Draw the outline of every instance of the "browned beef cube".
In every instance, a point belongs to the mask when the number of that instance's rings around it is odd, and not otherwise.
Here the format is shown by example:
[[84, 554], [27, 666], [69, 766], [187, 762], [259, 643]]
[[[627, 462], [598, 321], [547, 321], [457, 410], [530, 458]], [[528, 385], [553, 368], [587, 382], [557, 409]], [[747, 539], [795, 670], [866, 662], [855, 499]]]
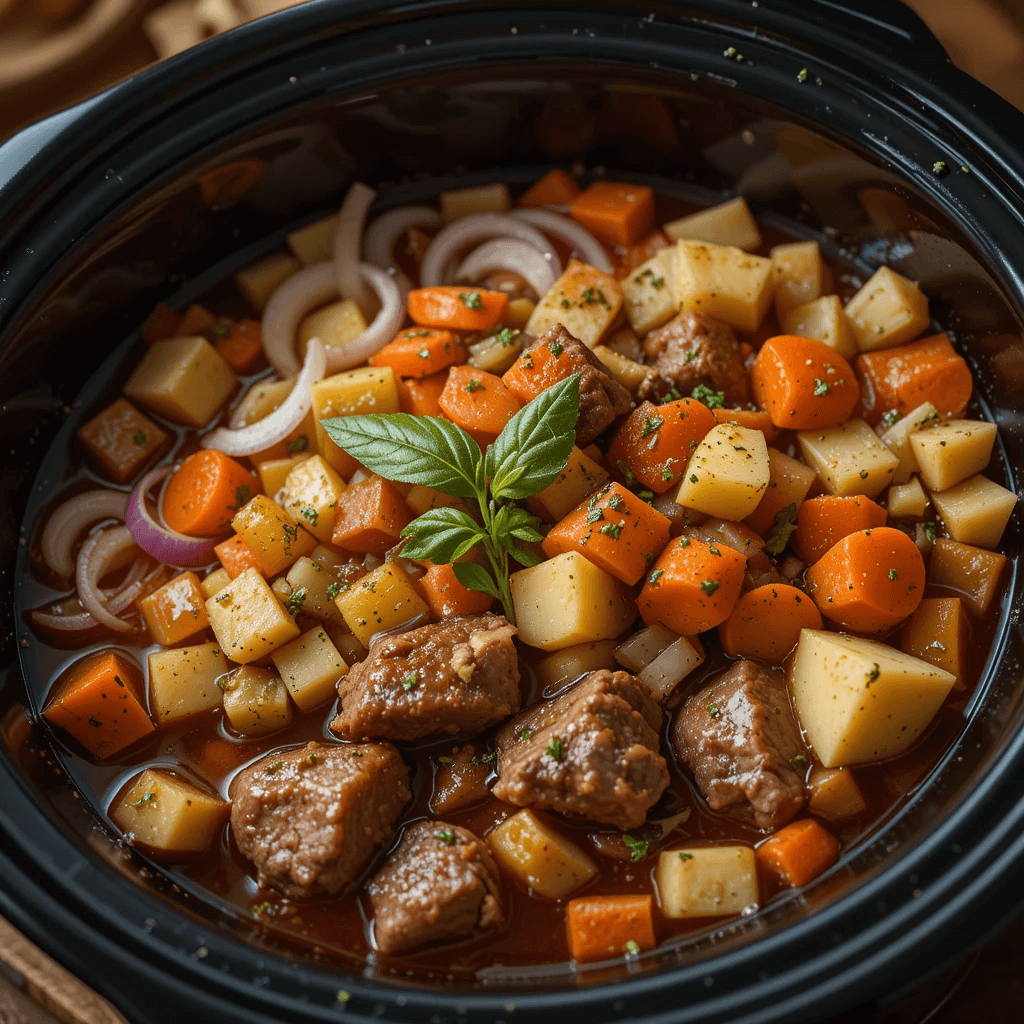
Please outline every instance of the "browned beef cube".
[[669, 783], [666, 761], [659, 753], [659, 734], [663, 714], [645, 684], [626, 672], [602, 670], [592, 673], [554, 699], [531, 708], [503, 727], [498, 734], [498, 780], [493, 789], [494, 796], [516, 805], [549, 809], [630, 830], [642, 824], [650, 807], [656, 802]]
[[682, 312], [663, 326], [649, 333], [643, 343], [644, 356], [655, 373], [640, 385], [639, 398], [661, 397], [673, 386], [681, 397], [690, 397], [694, 388], [700, 384], [724, 393], [725, 407], [738, 407], [750, 401], [749, 381], [742, 351], [731, 327], [703, 314], [692, 312]]
[[384, 953], [393, 953], [433, 943], [462, 939], [500, 926], [504, 920], [498, 869], [485, 843], [468, 830], [440, 821], [419, 821], [406, 828], [400, 844], [368, 886], [375, 914], [374, 937], [378, 949]]
[[443, 815], [457, 811], [481, 802], [490, 794], [487, 781], [495, 755], [483, 754], [471, 744], [466, 744], [438, 757], [438, 765], [434, 774], [434, 787], [429, 805], [434, 813]]
[[391, 838], [395, 821], [410, 798], [407, 769], [397, 750], [389, 744], [325, 745], [312, 742], [303, 748], [272, 752], [242, 771], [231, 784], [231, 828], [241, 853], [256, 864], [260, 884], [271, 884], [291, 897], [338, 892], [355, 880], [377, 848]]
[[771, 671], [751, 661], [740, 661], [716, 680], [690, 696], [680, 708], [672, 727], [672, 743], [679, 761], [688, 765], [711, 809], [768, 831], [785, 825], [803, 806], [806, 794], [802, 780], [807, 762], [782, 672]]
[[413, 740], [433, 735], [467, 735], [476, 733], [516, 713], [521, 703], [518, 662], [512, 638], [516, 631], [502, 615], [486, 614], [456, 617], [378, 640], [372, 647], [367, 658], [353, 667], [338, 683], [340, 708], [330, 727], [335, 734], [349, 740], [378, 739]]

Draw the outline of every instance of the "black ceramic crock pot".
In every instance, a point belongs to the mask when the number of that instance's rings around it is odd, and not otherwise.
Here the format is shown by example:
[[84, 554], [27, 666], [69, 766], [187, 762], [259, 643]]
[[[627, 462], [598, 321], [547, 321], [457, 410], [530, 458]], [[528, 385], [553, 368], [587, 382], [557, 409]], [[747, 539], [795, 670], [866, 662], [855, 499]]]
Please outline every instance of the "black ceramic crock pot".
[[86, 378], [106, 359], [119, 359], [136, 341], [132, 333], [158, 299], [181, 307], [211, 283], [280, 244], [285, 231], [332, 208], [352, 179], [379, 185], [383, 203], [401, 203], [460, 181], [530, 180], [551, 164], [609, 171], [705, 202], [740, 191], [760, 213], [866, 267], [885, 262], [922, 283], [938, 321], [953, 330], [975, 371], [1014, 475], [1021, 460], [1024, 354], [1018, 318], [1024, 299], [1023, 117], [956, 69], [914, 15], [893, 0], [846, 5], [828, 0], [731, 0], [576, 2], [442, 0], [420, 3], [318, 0], [210, 41], [29, 130], [0, 147], [0, 441], [2, 445], [0, 722], [0, 913], [139, 1024], [184, 1020], [246, 1024], [351, 1020], [464, 1022], [527, 1021], [763, 1022], [815, 1020], [904, 988], [954, 962], [1024, 902], [1024, 743], [1018, 571], [1014, 562], [992, 652], [956, 745], [927, 778], [911, 786], [898, 811], [815, 884], [740, 921], [660, 950], [617, 972], [492, 972], [473, 988], [433, 986], [365, 971], [360, 975], [274, 945], [227, 906], [187, 891], [115, 843], [100, 809], [72, 796], [57, 752], [50, 776], [27, 775], [18, 768], [19, 709], [39, 710], [31, 643], [12, 613], [27, 546], [21, 525], [39, 503], [36, 473], [53, 438], [64, 444]]

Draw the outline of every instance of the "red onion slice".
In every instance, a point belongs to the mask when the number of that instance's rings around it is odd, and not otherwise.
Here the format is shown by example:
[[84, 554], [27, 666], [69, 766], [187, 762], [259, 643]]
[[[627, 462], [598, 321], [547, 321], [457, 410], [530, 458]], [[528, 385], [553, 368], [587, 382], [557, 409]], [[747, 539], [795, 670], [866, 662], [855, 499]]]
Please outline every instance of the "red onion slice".
[[[218, 538], [208, 539], [190, 537], [172, 530], [158, 523], [150, 513], [146, 503], [146, 496], [150, 489], [173, 471], [173, 466], [162, 466], [145, 475], [131, 495], [126, 511], [126, 528], [131, 536], [141, 549], [161, 562], [172, 566], [184, 568], [197, 568], [207, 565], [215, 560], [214, 547], [218, 542]], [[95, 613], [82, 596], [79, 582], [80, 597], [90, 612]], [[82, 561], [80, 556], [79, 571], [80, 577]]]
[[[131, 570], [119, 588], [111, 590], [104, 589], [99, 591], [106, 602], [105, 608], [113, 615], [118, 615], [142, 595], [148, 582], [163, 568], [159, 566], [145, 578], [146, 569], [151, 565], [151, 559], [143, 555], [135, 560]], [[77, 632], [95, 628], [99, 623], [89, 612], [84, 610], [67, 614], [36, 609], [31, 612], [32, 621], [39, 626], [60, 632]], [[65, 598], [50, 607], [57, 608], [67, 602], [72, 602], [81, 609], [81, 601], [76, 598]]]
[[364, 256], [367, 262], [386, 270], [392, 269], [397, 266], [394, 254], [395, 247], [400, 236], [411, 227], [423, 227], [434, 229], [441, 226], [443, 219], [438, 209], [422, 205], [410, 205], [396, 208], [379, 215], [366, 230], [363, 243]]
[[[118, 526], [110, 529], [99, 531], [88, 538], [80, 551], [77, 564], [76, 578], [79, 601], [96, 621], [116, 631], [126, 632], [132, 629], [131, 625], [108, 611], [104, 604], [98, 584], [105, 574], [120, 565], [130, 556], [137, 543], [128, 526]], [[127, 514], [130, 519], [132, 511], [130, 503]]]
[[70, 576], [76, 571], [71, 552], [73, 545], [85, 527], [105, 518], [124, 520], [128, 494], [108, 489], [96, 489], [78, 494], [62, 504], [51, 514], [45, 526], [41, 540], [41, 551], [47, 566], [63, 576]]
[[421, 268], [420, 283], [423, 288], [444, 284], [445, 271], [452, 257], [460, 250], [472, 244], [496, 237], [514, 238], [531, 245], [547, 260], [555, 277], [561, 274], [561, 264], [550, 242], [536, 228], [509, 214], [481, 213], [463, 217], [446, 226], [435, 236], [424, 257]]
[[[324, 378], [326, 362], [324, 347], [318, 338], [312, 338], [308, 345], [304, 364], [289, 395], [279, 407], [267, 416], [250, 425], [234, 429], [230, 427], [219, 427], [200, 438], [203, 447], [220, 451], [230, 456], [250, 455], [265, 450], [283, 439], [302, 423], [312, 404], [311, 385]], [[318, 265], [330, 267], [330, 263]]]
[[484, 243], [472, 251], [461, 263], [455, 273], [455, 279], [475, 282], [489, 274], [499, 270], [513, 271], [523, 277], [530, 285], [538, 297], [545, 295], [555, 282], [556, 276], [546, 258], [533, 245], [511, 238], [496, 238]]
[[300, 364], [295, 351], [296, 332], [303, 317], [308, 313], [336, 299], [338, 294], [334, 262], [324, 261], [305, 268], [289, 278], [273, 292], [264, 311], [262, 326], [264, 350], [268, 360], [283, 378], [292, 377], [299, 372]]
[[578, 223], [549, 210], [531, 208], [516, 210], [510, 216], [526, 222], [555, 237], [571, 245], [583, 261], [608, 274], [614, 274], [613, 267], [605, 249], [595, 237]]
[[364, 284], [365, 277], [360, 273], [360, 256], [363, 240], [363, 228], [367, 213], [376, 195], [376, 191], [357, 181], [350, 186], [341, 207], [333, 243], [333, 251], [337, 290], [341, 297], [355, 301], [366, 316], [373, 310], [373, 297]]
[[405, 315], [405, 291], [401, 282], [385, 271], [368, 263], [361, 263], [359, 267], [361, 276], [375, 291], [380, 301], [380, 309], [365, 331], [353, 339], [340, 346], [333, 346], [326, 349], [327, 372], [335, 373], [358, 366], [392, 340], [401, 328]]

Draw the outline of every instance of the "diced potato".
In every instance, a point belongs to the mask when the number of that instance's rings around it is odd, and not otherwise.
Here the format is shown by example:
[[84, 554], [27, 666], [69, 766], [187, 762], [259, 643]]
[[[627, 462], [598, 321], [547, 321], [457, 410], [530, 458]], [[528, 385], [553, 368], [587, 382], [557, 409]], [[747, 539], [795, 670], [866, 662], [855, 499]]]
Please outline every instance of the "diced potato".
[[299, 324], [298, 333], [298, 356], [304, 360], [310, 338], [318, 337], [326, 348], [340, 348], [360, 335], [367, 329], [367, 323], [359, 306], [353, 299], [343, 299], [325, 306], [305, 316]]
[[162, 769], [149, 768], [135, 776], [111, 807], [110, 816], [115, 825], [125, 833], [133, 844], [155, 855], [199, 855], [206, 851], [230, 814], [230, 805], [216, 795], [204, 791], [185, 779]]
[[556, 524], [590, 495], [605, 485], [610, 479], [604, 468], [581, 451], [578, 447], [574, 447], [565, 466], [552, 483], [527, 500], [532, 512], [551, 524]]
[[642, 335], [664, 324], [676, 314], [678, 306], [675, 290], [675, 247], [662, 251], [620, 280], [625, 312], [632, 329]]
[[977, 547], [960, 543], [949, 538], [939, 538], [934, 545], [929, 564], [929, 580], [934, 585], [948, 587], [959, 592], [970, 610], [976, 617], [981, 618], [987, 614], [1000, 590], [1000, 582], [1007, 560], [1006, 556]]
[[280, 406], [286, 399], [294, 387], [296, 378], [292, 377], [281, 381], [263, 380], [252, 385], [239, 403], [235, 414], [243, 425], [250, 425], [266, 417]]
[[510, 338], [506, 335], [507, 340], [499, 340], [498, 336], [491, 335], [469, 346], [468, 364], [476, 368], [500, 376], [515, 362], [523, 349], [518, 335]]
[[924, 402], [891, 426], [882, 435], [882, 441], [899, 458], [899, 464], [893, 476], [893, 483], [900, 484], [908, 482], [911, 476], [918, 471], [918, 463], [910, 439], [912, 435], [938, 419], [938, 414], [932, 402]]
[[829, 272], [822, 258], [817, 241], [787, 242], [773, 247], [770, 252], [775, 280], [775, 308], [780, 321], [787, 311], [820, 298], [825, 290]]
[[472, 214], [486, 212], [506, 213], [512, 208], [511, 197], [507, 186], [503, 181], [491, 184], [443, 191], [438, 196], [444, 223], [448, 224], [462, 217]]
[[638, 673], [638, 678], [647, 685], [655, 699], [663, 701], [669, 697], [679, 683], [704, 662], [705, 658], [704, 650], [697, 637], [690, 638], [681, 635]]
[[758, 878], [754, 850], [748, 846], [724, 845], [663, 851], [659, 856], [655, 877], [660, 906], [664, 916], [675, 919], [707, 917], [737, 914], [759, 902]]
[[813, 814], [831, 822], [841, 821], [857, 816], [866, 810], [867, 804], [851, 769], [845, 768], [824, 768], [816, 765], [811, 771], [808, 781], [809, 796], [807, 809]]
[[518, 330], [524, 329], [537, 306], [531, 299], [524, 297], [510, 299], [506, 315], [506, 326]]
[[151, 713], [158, 725], [169, 724], [218, 707], [221, 702], [221, 693], [215, 681], [230, 668], [217, 643], [207, 643], [196, 646], [158, 650], [148, 655], [149, 677], [149, 699]]
[[908, 483], [889, 487], [887, 502], [887, 510], [890, 517], [896, 519], [924, 520], [928, 504], [928, 498], [917, 477], [913, 476]]
[[[643, 353], [638, 336], [630, 327], [624, 327], [609, 334], [600, 347], [608, 348], [633, 361], [640, 362], [643, 358]], [[668, 251], [674, 254], [674, 248]]]
[[318, 448], [329, 464], [344, 476], [351, 472], [353, 460], [330, 440], [320, 423], [321, 419], [339, 416], [373, 413], [389, 414], [399, 412], [399, 399], [393, 371], [390, 367], [362, 367], [334, 375], [312, 385], [312, 411], [316, 426], [316, 440]]
[[243, 736], [260, 736], [272, 733], [288, 726], [293, 718], [292, 706], [285, 684], [269, 669], [252, 666], [244, 666], [229, 674], [222, 682], [224, 711], [233, 729]]
[[224, 654], [231, 660], [240, 664], [247, 664], [260, 658], [299, 635], [299, 629], [269, 585], [255, 568], [248, 568], [206, 602], [207, 613], [215, 635]]
[[271, 496], [275, 495], [283, 488], [288, 475], [296, 465], [311, 457], [308, 452], [279, 459], [272, 459], [259, 462], [256, 466], [264, 493]]
[[305, 614], [318, 619], [343, 624], [344, 621], [335, 603], [335, 599], [343, 588], [331, 566], [325, 567], [312, 557], [303, 556], [292, 565], [285, 580], [290, 588], [289, 596], [301, 594], [301, 611]]
[[326, 543], [330, 541], [333, 530], [334, 512], [339, 496], [345, 488], [345, 483], [330, 465], [319, 455], [315, 455], [296, 464], [290, 472], [280, 492], [275, 495], [276, 500], [289, 512], [295, 522], [300, 523], [321, 542]]
[[77, 431], [77, 436], [92, 458], [99, 466], [103, 475], [119, 483], [126, 483], [138, 474], [155, 452], [163, 446], [168, 437], [166, 433], [123, 398], [119, 398]]
[[779, 314], [780, 324], [785, 334], [818, 340], [828, 345], [846, 358], [852, 358], [858, 351], [856, 339], [839, 297], [835, 295], [828, 295], [789, 308]]
[[770, 475], [768, 452], [763, 433], [755, 429], [724, 423], [714, 427], [696, 448], [683, 475], [675, 501], [679, 504], [721, 519], [741, 520], [755, 510], [767, 488]]
[[948, 695], [955, 681], [952, 674], [877, 641], [817, 630], [803, 629], [789, 671], [789, 684], [796, 711], [805, 734], [819, 762], [827, 768], [882, 760], [903, 753], [922, 734]]
[[416, 516], [421, 515], [430, 509], [446, 507], [454, 508], [469, 513], [470, 509], [466, 501], [460, 497], [448, 495], [441, 491], [421, 485], [413, 485], [406, 496], [405, 500], [411, 512]]
[[921, 479], [931, 492], [944, 491], [981, 472], [988, 464], [998, 429], [993, 423], [975, 420], [948, 420], [936, 423], [925, 430], [920, 430], [910, 435], [910, 443], [919, 468]]
[[616, 319], [622, 304], [622, 292], [615, 278], [575, 259], [571, 259], [565, 271], [537, 305], [526, 326], [526, 330], [535, 336], [540, 336], [550, 328], [560, 324], [589, 348], [593, 348]]
[[256, 311], [262, 313], [274, 291], [283, 283], [300, 269], [299, 261], [285, 253], [276, 253], [236, 273], [235, 280], [238, 288]]
[[510, 586], [521, 641], [550, 652], [579, 644], [618, 637], [637, 617], [636, 604], [631, 590], [577, 552], [567, 552], [512, 574]]
[[606, 346], [598, 345], [593, 350], [594, 355], [598, 358], [608, 373], [628, 390], [635, 392], [637, 388], [650, 372], [644, 365], [628, 358]]
[[799, 432], [797, 436], [804, 460], [813, 467], [829, 493], [839, 496], [862, 495], [873, 498], [890, 484], [899, 460], [864, 421], [850, 420], [838, 427], [814, 431]]
[[615, 648], [615, 659], [624, 669], [636, 675], [673, 644], [680, 637], [659, 622], [638, 631]]
[[1016, 494], [979, 474], [948, 490], [932, 493], [932, 501], [948, 533], [955, 541], [984, 548], [996, 548], [1016, 504]]
[[419, 594], [411, 577], [395, 562], [386, 562], [359, 580], [336, 598], [336, 604], [350, 630], [367, 649], [374, 635], [400, 626], [415, 618], [429, 615], [429, 607]]
[[236, 387], [236, 378], [227, 364], [204, 337], [171, 338], [153, 343], [124, 386], [124, 394], [129, 399], [176, 422], [195, 427], [204, 427], [211, 421]]
[[557, 651], [544, 658], [535, 665], [536, 674], [546, 693], [550, 693], [563, 687], [589, 673], [599, 669], [615, 669], [615, 640], [602, 640], [591, 643], [580, 644]]
[[334, 697], [338, 680], [348, 672], [348, 666], [323, 629], [318, 625], [298, 638], [276, 649], [271, 656], [296, 705], [303, 711], [310, 711]]
[[202, 580], [200, 586], [204, 597], [208, 599], [221, 590], [230, 583], [231, 578], [227, 570], [222, 567], [215, 570]]
[[749, 254], [738, 248], [682, 240], [677, 243], [676, 276], [676, 294], [680, 310], [703, 313], [741, 330], [757, 331], [772, 302], [774, 281], [771, 260]]
[[966, 612], [960, 598], [925, 598], [903, 626], [901, 633], [901, 648], [906, 653], [930, 663], [952, 674], [956, 678], [955, 688], [962, 689], [966, 686], [963, 678], [967, 647], [967, 623]]
[[555, 900], [561, 899], [593, 878], [598, 870], [592, 859], [577, 846], [562, 836], [530, 809], [519, 811], [501, 823], [487, 835], [487, 840], [498, 863], [533, 894]]
[[140, 601], [138, 605], [150, 634], [155, 642], [167, 646], [178, 643], [208, 628], [204, 597], [199, 580], [194, 572], [184, 572]]
[[286, 235], [287, 244], [297, 259], [305, 266], [333, 259], [333, 242], [339, 215], [335, 214], [304, 226]]
[[757, 249], [761, 242], [759, 229], [743, 197], [737, 197], [726, 202], [664, 224], [662, 230], [672, 241], [685, 240], [699, 241], [749, 250]]
[[929, 327], [928, 299], [916, 284], [887, 267], [880, 267], [847, 304], [845, 312], [850, 321], [860, 352], [892, 347], [912, 341]]
[[312, 535], [301, 528], [288, 512], [266, 495], [256, 495], [237, 512], [231, 522], [232, 527], [256, 555], [265, 574], [269, 576], [277, 573], [288, 567], [299, 557], [312, 551], [317, 545]]

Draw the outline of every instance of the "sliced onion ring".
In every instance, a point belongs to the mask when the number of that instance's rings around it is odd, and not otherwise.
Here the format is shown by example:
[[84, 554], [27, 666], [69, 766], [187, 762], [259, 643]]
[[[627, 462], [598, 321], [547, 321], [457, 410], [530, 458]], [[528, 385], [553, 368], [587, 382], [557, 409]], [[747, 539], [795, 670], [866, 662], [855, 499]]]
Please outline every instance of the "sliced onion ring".
[[71, 555], [71, 549], [84, 528], [102, 519], [111, 518], [124, 519], [128, 494], [104, 488], [87, 491], [73, 497], [60, 505], [48, 518], [41, 539], [41, 551], [47, 566], [63, 576], [71, 576], [75, 571], [75, 564]]
[[442, 216], [437, 209], [423, 205], [409, 205], [392, 209], [378, 216], [366, 230], [363, 242], [364, 257], [367, 262], [386, 270], [395, 267], [394, 249], [400, 236], [411, 227], [438, 228], [442, 223]]
[[516, 272], [527, 281], [538, 297], [545, 295], [555, 282], [556, 277], [549, 262], [534, 246], [514, 238], [496, 238], [484, 243], [472, 251], [461, 263], [455, 273], [455, 278], [475, 282], [489, 274], [501, 270]]
[[401, 282], [385, 271], [368, 263], [361, 263], [359, 267], [361, 276], [375, 291], [380, 301], [380, 308], [373, 320], [362, 334], [340, 346], [332, 346], [326, 349], [327, 372], [335, 373], [361, 364], [392, 340], [401, 328], [405, 315], [405, 290], [402, 286], [406, 280], [403, 274]]
[[[76, 577], [79, 601], [96, 621], [116, 631], [127, 632], [133, 628], [130, 624], [110, 613], [105, 606], [98, 585], [100, 580], [108, 572], [122, 564], [136, 546], [135, 538], [127, 526], [118, 526], [94, 533], [88, 538], [80, 551], [77, 564]], [[131, 504], [127, 514], [131, 517]]]
[[337, 290], [341, 298], [354, 300], [366, 316], [373, 312], [373, 296], [367, 289], [360, 271], [360, 257], [363, 239], [363, 228], [367, 213], [376, 195], [375, 190], [357, 181], [350, 186], [341, 207], [333, 242], [333, 251]]
[[285, 378], [298, 374], [300, 365], [295, 349], [296, 332], [303, 317], [311, 311], [337, 298], [338, 294], [334, 262], [324, 261], [305, 268], [286, 280], [272, 294], [264, 311], [262, 326], [264, 350], [269, 362]]
[[[145, 475], [133, 492], [127, 506], [126, 528], [141, 549], [163, 563], [182, 568], [197, 568], [208, 564], [215, 560], [214, 548], [219, 539], [206, 539], [190, 537], [172, 530], [160, 524], [152, 517], [146, 504], [146, 495], [152, 487], [174, 471], [174, 466], [162, 466]], [[89, 611], [95, 613], [90, 606]]]
[[[152, 564], [148, 556], [143, 555], [135, 560], [131, 570], [118, 589], [99, 591], [106, 600], [106, 609], [113, 615], [118, 615], [142, 595], [147, 582], [160, 570], [159, 566], [146, 578], [146, 569]], [[68, 614], [38, 609], [31, 612], [32, 621], [37, 625], [57, 631], [66, 632], [84, 631], [96, 627], [99, 623], [87, 610]], [[75, 602], [81, 607], [81, 600]], [[69, 599], [65, 598], [58, 605]]]
[[[326, 364], [325, 351], [319, 339], [313, 337], [308, 345], [304, 364], [289, 395], [279, 407], [267, 416], [248, 426], [238, 428], [220, 427], [203, 436], [200, 441], [203, 447], [220, 451], [230, 456], [250, 455], [265, 450], [283, 439], [302, 423], [312, 404], [311, 385], [323, 379]], [[331, 264], [319, 264], [328, 268]]]
[[544, 256], [556, 277], [561, 274], [561, 265], [557, 255], [548, 240], [538, 230], [522, 220], [508, 214], [480, 213], [463, 217], [446, 226], [437, 234], [428, 248], [422, 263], [420, 277], [421, 286], [428, 287], [443, 284], [445, 271], [452, 257], [466, 246], [496, 237], [511, 237], [530, 244]]
[[604, 248], [596, 238], [578, 223], [549, 210], [531, 208], [516, 210], [510, 216], [530, 224], [572, 246], [583, 261], [608, 274], [614, 274], [614, 269]]

